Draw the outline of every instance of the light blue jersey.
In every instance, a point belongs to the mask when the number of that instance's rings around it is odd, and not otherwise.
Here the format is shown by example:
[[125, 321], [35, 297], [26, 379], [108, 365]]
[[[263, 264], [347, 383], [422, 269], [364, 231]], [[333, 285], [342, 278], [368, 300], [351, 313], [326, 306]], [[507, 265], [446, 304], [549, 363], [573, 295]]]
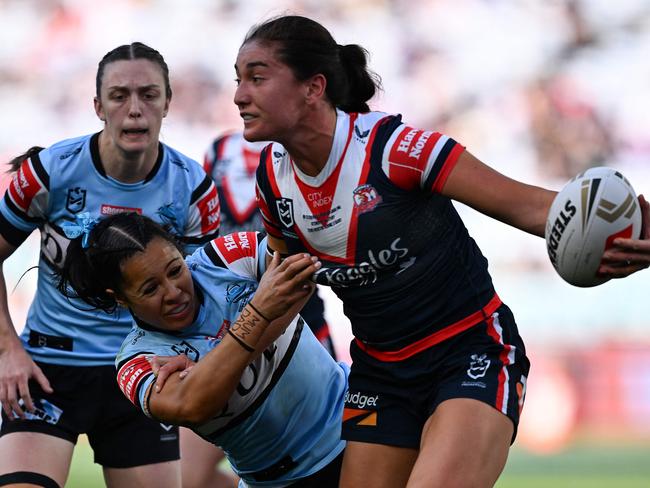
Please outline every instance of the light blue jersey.
[[56, 290], [51, 271], [63, 263], [69, 241], [60, 228], [64, 222], [74, 220], [75, 214], [88, 211], [92, 217], [99, 218], [118, 212], [133, 211], [143, 214], [160, 223], [192, 249], [216, 236], [219, 225], [219, 204], [215, 186], [198, 163], [165, 145], [159, 144], [159, 157], [149, 175], [141, 182], [130, 184], [120, 182], [106, 175], [100, 159], [98, 145], [99, 133], [62, 141], [25, 160], [15, 175], [0, 204], [0, 233], [10, 243], [18, 247], [36, 227], [41, 231], [41, 249], [37, 290], [21, 338], [27, 351], [35, 360], [53, 364], [80, 366], [111, 365], [122, 342], [132, 325], [131, 315], [125, 309], [111, 315], [95, 310], [80, 300], [69, 300]]
[[[242, 486], [285, 486], [295, 480], [309, 476], [329, 464], [345, 448], [340, 436], [344, 396], [347, 386], [347, 366], [335, 362], [299, 317], [290, 324], [285, 333], [245, 370], [237, 388], [222, 411], [212, 419], [194, 430], [205, 439], [223, 448], [233, 468], [242, 479]], [[116, 361], [118, 369], [118, 383], [126, 396], [146, 413], [148, 391], [155, 379], [147, 357], [153, 355], [169, 356], [183, 353], [196, 362], [218, 345], [230, 326], [253, 295], [263, 268], [266, 240], [258, 242], [259, 235], [253, 232], [240, 232], [216, 239], [186, 259], [202, 303], [197, 319], [182, 332], [166, 333], [142, 323], [136, 324], [126, 339]]]

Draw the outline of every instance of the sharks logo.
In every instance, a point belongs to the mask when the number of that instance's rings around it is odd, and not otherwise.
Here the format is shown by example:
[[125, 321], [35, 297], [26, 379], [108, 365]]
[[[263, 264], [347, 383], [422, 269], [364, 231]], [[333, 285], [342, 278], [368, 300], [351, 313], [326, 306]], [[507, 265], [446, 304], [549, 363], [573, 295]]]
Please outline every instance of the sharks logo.
[[156, 214], [160, 219], [161, 223], [165, 226], [169, 226], [174, 227], [176, 226], [177, 220], [175, 215], [173, 211], [173, 203], [163, 204], [156, 212]]
[[248, 283], [235, 283], [228, 285], [226, 291], [226, 303], [239, 303], [239, 312], [243, 309], [251, 298], [255, 291], [255, 285]]

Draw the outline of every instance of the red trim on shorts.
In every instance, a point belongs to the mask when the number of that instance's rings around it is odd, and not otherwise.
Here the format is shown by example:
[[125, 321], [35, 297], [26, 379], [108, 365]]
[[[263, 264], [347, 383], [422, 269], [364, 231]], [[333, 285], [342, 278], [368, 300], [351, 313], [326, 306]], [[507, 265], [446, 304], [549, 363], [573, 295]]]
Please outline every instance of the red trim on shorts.
[[483, 308], [460, 320], [447, 326], [446, 327], [403, 348], [395, 351], [382, 351], [367, 345], [355, 338], [356, 345], [363, 351], [370, 356], [376, 359], [386, 362], [394, 362], [401, 361], [415, 355], [460, 333], [485, 320], [486, 316], [489, 317], [503, 304], [496, 293], [492, 298]]
[[504, 343], [503, 330], [500, 324], [495, 325], [495, 317], [492, 315], [488, 321], [487, 333], [493, 338], [495, 342], [503, 347], [499, 356], [502, 366], [498, 376], [498, 385], [495, 406], [498, 410], [507, 415], [508, 405], [508, 398], [510, 394], [509, 388], [507, 367], [510, 363], [509, 356], [513, 346]]

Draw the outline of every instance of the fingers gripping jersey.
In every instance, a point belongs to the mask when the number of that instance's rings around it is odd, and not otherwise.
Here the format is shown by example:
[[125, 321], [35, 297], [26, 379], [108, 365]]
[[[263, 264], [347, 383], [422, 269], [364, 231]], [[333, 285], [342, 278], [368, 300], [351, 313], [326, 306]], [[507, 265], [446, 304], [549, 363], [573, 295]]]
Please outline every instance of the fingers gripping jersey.
[[494, 295], [486, 261], [469, 235], [450, 200], [439, 193], [464, 148], [450, 138], [438, 133], [416, 129], [403, 124], [400, 117], [374, 112], [366, 114], [346, 114], [339, 111], [331, 153], [321, 173], [314, 177], [302, 173], [282, 147], [275, 144], [264, 150], [257, 176], [259, 204], [268, 233], [284, 240], [292, 253], [307, 251], [320, 257], [324, 267], [315, 275], [318, 283], [330, 285], [342, 300], [356, 337], [367, 344], [386, 349], [400, 348], [459, 321], [484, 307]]
[[[251, 486], [276, 485], [312, 474], [329, 463], [343, 448], [340, 433], [343, 398], [346, 387], [347, 369], [332, 360], [298, 317], [293, 321], [284, 334], [244, 371], [238, 386], [225, 407], [212, 419], [194, 430], [207, 440], [223, 448], [237, 473]], [[180, 333], [168, 334], [143, 324], [135, 326], [125, 341], [116, 361], [119, 385], [126, 396], [146, 412], [145, 393], [155, 379], [145, 356], [187, 354], [193, 361], [198, 361], [220, 344], [221, 339], [256, 290], [257, 280], [264, 268], [266, 241], [259, 243], [257, 233], [241, 232], [216, 239], [186, 259], [197, 288], [201, 290], [202, 304], [196, 321]], [[255, 475], [278, 462], [288, 455], [297, 465], [273, 482], [260, 483]]]
[[[245, 140], [242, 133], [234, 133], [221, 136], [214, 140], [206, 153], [204, 160], [204, 169], [213, 179], [216, 185], [221, 205], [221, 219], [220, 232], [224, 235], [232, 232], [245, 231], [263, 231], [264, 227], [261, 214], [257, 208], [255, 176], [259, 161], [261, 151], [269, 143], [253, 143]], [[328, 325], [324, 317], [325, 310], [324, 303], [316, 291], [301, 312], [301, 316], [305, 319], [310, 328], [333, 356], [335, 354], [331, 340]]]
[[22, 338], [26, 349], [35, 359], [48, 363], [84, 366], [112, 364], [116, 353], [131, 324], [130, 315], [125, 309], [114, 315], [88, 310], [89, 306], [80, 301], [68, 300], [55, 289], [51, 271], [63, 263], [69, 241], [61, 230], [62, 223], [73, 220], [79, 212], [89, 212], [92, 217], [99, 218], [118, 212], [133, 211], [149, 216], [167, 228], [191, 249], [216, 237], [219, 225], [219, 203], [215, 186], [197, 162], [163, 144], [159, 144], [159, 157], [149, 175], [141, 183], [125, 184], [107, 176], [100, 161], [98, 144], [99, 134], [59, 142], [22, 163], [0, 203], [0, 232], [7, 241], [17, 246], [37, 227], [41, 233], [41, 249], [37, 292], [29, 312]]

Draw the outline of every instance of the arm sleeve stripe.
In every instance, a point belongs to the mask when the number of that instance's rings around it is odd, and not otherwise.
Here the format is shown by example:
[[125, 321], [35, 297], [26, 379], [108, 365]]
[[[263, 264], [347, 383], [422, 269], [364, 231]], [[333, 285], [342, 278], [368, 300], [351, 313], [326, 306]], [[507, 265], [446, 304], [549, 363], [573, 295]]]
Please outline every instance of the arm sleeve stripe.
[[20, 246], [26, 239], [31, 233], [31, 231], [28, 232], [20, 230], [15, 227], [0, 213], [0, 234], [7, 242], [16, 247]]
[[211, 241], [219, 236], [219, 231], [217, 230], [216, 232], [202, 236], [197, 237], [187, 236], [180, 236], [178, 239], [184, 244], [188, 244], [199, 245], [207, 243]]
[[226, 266], [219, 255], [216, 251], [214, 247], [216, 245], [213, 240], [204, 246], [206, 254], [210, 260], [215, 266], [225, 268]]
[[50, 183], [48, 174], [45, 170], [41, 161], [38, 153], [32, 156], [31, 159], [32, 166], [38, 178], [46, 189], [49, 191], [49, 187]]
[[[463, 153], [465, 148], [461, 144], [454, 143], [454, 144], [449, 153], [444, 164], [438, 174], [433, 184], [432, 189], [433, 192], [441, 192], [448, 177], [458, 160], [459, 156]], [[448, 143], [453, 141], [449, 140]]]
[[213, 183], [212, 179], [207, 174], [199, 186], [192, 192], [190, 199], [190, 205], [194, 204], [201, 196], [205, 194]]

